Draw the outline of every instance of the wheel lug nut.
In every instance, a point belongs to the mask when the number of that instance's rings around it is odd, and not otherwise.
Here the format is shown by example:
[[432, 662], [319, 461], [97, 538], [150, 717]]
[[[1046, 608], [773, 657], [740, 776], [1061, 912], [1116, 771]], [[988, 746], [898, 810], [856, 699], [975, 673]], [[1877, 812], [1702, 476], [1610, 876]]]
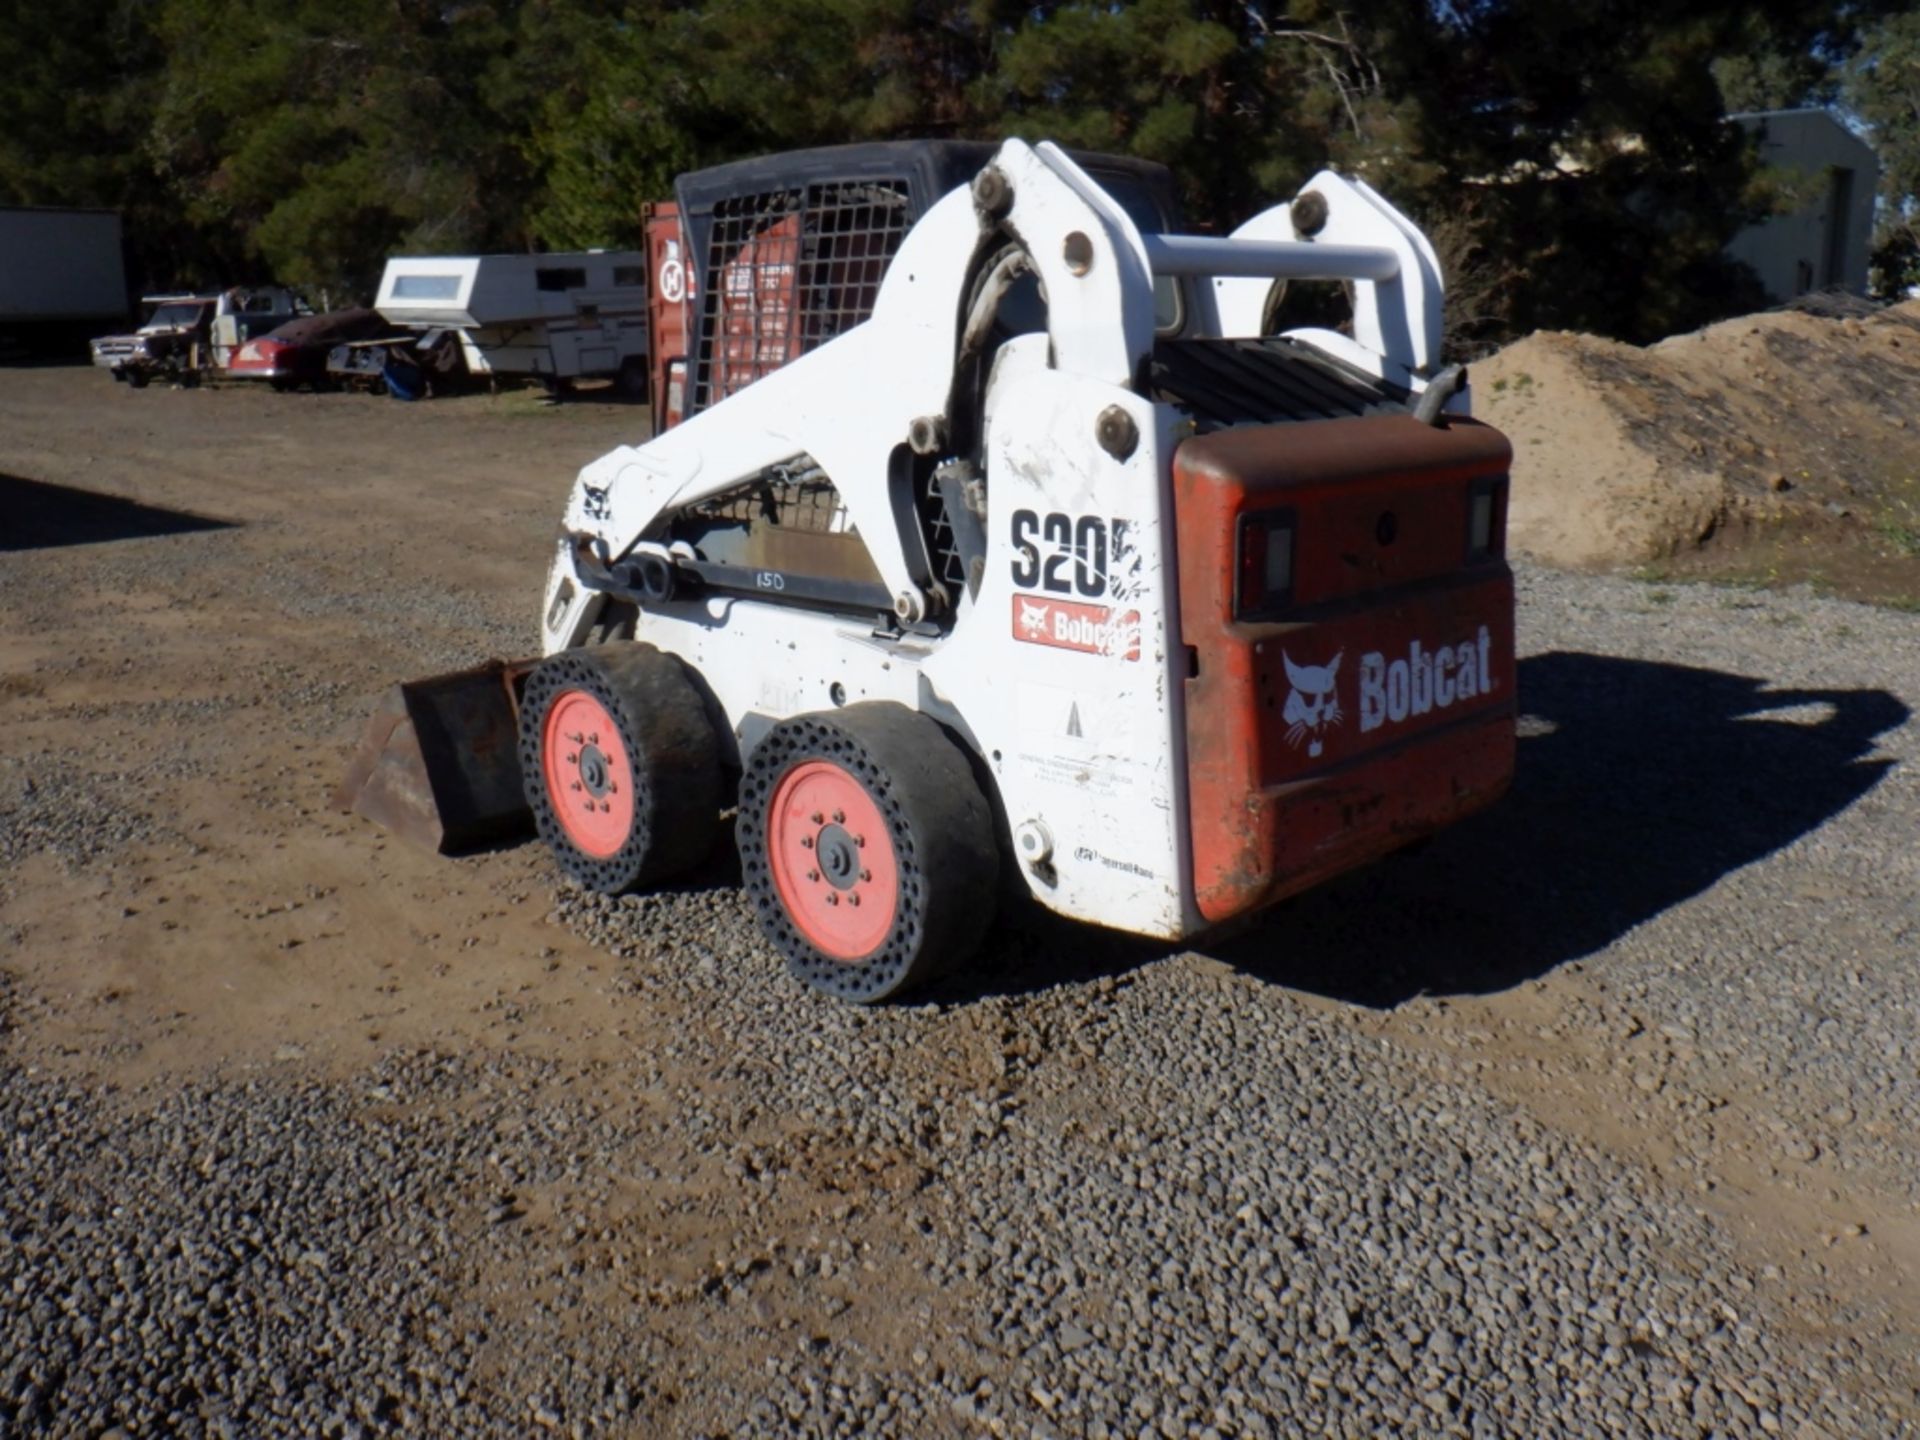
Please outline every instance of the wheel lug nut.
[[596, 732], [590, 735], [589, 735], [587, 743], [597, 745], [599, 738]]
[[859, 879], [863, 882], [870, 882], [872, 878], [871, 870], [863, 869], [859, 872]]
[[832, 817], [835, 824], [843, 824], [846, 818], [844, 811], [835, 810]]
[[860, 899], [857, 892], [850, 892], [848, 896], [848, 901], [849, 905], [857, 907], [860, 903]]
[[577, 792], [583, 789], [581, 782], [575, 781], [576, 782], [571, 782], [570, 789]]
[[864, 848], [866, 842], [863, 835], [853, 835], [855, 847]]
[[571, 753], [566, 756], [566, 763], [573, 764], [577, 764], [579, 758], [577, 753]]
[[839, 902], [839, 897], [837, 893], [829, 893], [827, 897], [827, 903], [831, 906], [836, 906]]
[[816, 869], [810, 869], [807, 873], [808, 880], [815, 883], [821, 879], [820, 872]]
[[812, 823], [818, 825], [824, 823], [824, 815], [820, 812], [813, 812], [810, 818]]
[[808, 849], [813, 849], [815, 844], [814, 840], [811, 836], [802, 838], [801, 843], [802, 847]]

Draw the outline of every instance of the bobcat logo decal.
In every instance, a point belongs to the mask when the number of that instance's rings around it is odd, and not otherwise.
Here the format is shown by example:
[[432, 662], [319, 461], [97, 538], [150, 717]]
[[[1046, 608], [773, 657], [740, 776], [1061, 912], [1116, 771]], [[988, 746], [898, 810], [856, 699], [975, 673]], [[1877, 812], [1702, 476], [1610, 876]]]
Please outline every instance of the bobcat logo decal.
[[1324, 730], [1338, 726], [1344, 717], [1334, 687], [1343, 652], [1339, 652], [1324, 666], [1298, 666], [1282, 651], [1283, 666], [1291, 687], [1283, 709], [1288, 744], [1296, 748], [1306, 740], [1308, 756], [1319, 757], [1323, 749], [1321, 735]]
[[1044, 635], [1048, 629], [1050, 604], [1033, 604], [1021, 598], [1019, 624], [1024, 636], [1029, 637]]

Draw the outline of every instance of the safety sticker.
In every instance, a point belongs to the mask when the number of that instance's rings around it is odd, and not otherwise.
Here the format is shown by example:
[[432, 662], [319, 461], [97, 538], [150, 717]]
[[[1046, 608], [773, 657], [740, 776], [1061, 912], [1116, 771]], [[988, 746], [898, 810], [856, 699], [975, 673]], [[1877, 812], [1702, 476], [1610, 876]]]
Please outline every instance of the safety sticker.
[[1016, 640], [1079, 652], [1133, 661], [1140, 660], [1141, 622], [1139, 611], [1129, 610], [1116, 615], [1112, 607], [1017, 593], [1012, 596], [1012, 636]]
[[1028, 780], [1069, 789], [1081, 796], [1110, 797], [1129, 795], [1136, 790], [1139, 782], [1131, 766], [1095, 763], [1091, 758], [1062, 754], [1039, 754], [1022, 751], [1014, 756], [1018, 768]]
[[658, 277], [658, 291], [661, 299], [670, 304], [680, 304], [686, 296], [685, 272], [676, 241], [667, 241], [666, 256], [660, 267]]
[[1029, 743], [1063, 753], [1089, 755], [1098, 750], [1122, 754], [1131, 753], [1136, 719], [1131, 706], [1113, 697], [1021, 679], [1015, 682], [1015, 705], [1019, 729]]

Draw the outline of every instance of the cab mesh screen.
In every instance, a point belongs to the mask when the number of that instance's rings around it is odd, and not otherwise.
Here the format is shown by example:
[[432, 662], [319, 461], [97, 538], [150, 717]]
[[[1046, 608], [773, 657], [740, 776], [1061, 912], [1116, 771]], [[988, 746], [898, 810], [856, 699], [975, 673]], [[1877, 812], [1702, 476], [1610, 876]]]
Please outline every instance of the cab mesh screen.
[[823, 183], [730, 198], [715, 205], [705, 269], [693, 408], [702, 410], [870, 317], [882, 279], [909, 226], [909, 187], [901, 180]]

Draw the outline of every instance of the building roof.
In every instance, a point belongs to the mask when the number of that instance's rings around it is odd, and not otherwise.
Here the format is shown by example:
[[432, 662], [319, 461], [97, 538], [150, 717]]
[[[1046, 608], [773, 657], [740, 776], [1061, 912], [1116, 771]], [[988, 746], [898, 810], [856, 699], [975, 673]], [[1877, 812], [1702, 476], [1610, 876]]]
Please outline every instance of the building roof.
[[1761, 124], [1777, 120], [1823, 120], [1842, 136], [1872, 153], [1874, 147], [1869, 139], [1828, 107], [1807, 106], [1731, 113], [1726, 118], [1733, 122], [1756, 122]]

